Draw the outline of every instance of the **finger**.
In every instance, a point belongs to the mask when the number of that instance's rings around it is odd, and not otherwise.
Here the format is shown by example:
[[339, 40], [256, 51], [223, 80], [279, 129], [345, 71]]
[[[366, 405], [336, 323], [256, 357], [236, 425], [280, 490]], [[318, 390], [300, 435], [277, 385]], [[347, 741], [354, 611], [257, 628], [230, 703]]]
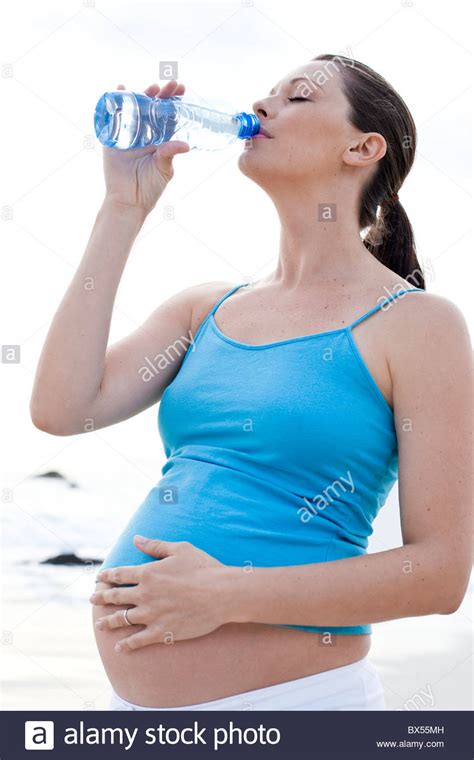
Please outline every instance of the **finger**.
[[[141, 551], [158, 558], [168, 557], [176, 552], [178, 542], [170, 542], [158, 539], [152, 539], [137, 535], [134, 536], [134, 543]], [[170, 141], [160, 145], [157, 151], [159, 158], [170, 158], [180, 152], [185, 152], [185, 146], [189, 145], [182, 141]]]
[[112, 584], [106, 583], [99, 580], [95, 580], [95, 586], [94, 591], [89, 600], [92, 603], [94, 603], [93, 598], [96, 593], [104, 591], [108, 589], [116, 588]]
[[110, 588], [96, 590], [91, 596], [89, 601], [93, 604], [98, 605], [105, 605], [109, 604], [116, 605], [136, 604], [136, 586], [123, 588], [111, 586]]
[[118, 90], [124, 90], [126, 89], [125, 85], [121, 84], [120, 83], [117, 87]]
[[155, 97], [158, 93], [160, 90], [160, 86], [158, 83], [154, 83], [148, 87], [144, 90], [144, 93], [150, 97]]
[[164, 94], [159, 91], [163, 88], [158, 88], [158, 91], [152, 97], [158, 97], [158, 92], [160, 97], [182, 96], [185, 91], [185, 84], [176, 84], [174, 89], [170, 87]]
[[[188, 143], [173, 140], [160, 144], [157, 148], [155, 154], [155, 160], [158, 169], [168, 172], [171, 177], [174, 171], [172, 161], [174, 156], [180, 153], [185, 153], [190, 151], [190, 147]], [[147, 553], [150, 551], [140, 546], [138, 548]]]
[[99, 572], [97, 576], [98, 580], [117, 584], [138, 583], [144, 573], [141, 565], [134, 565], [132, 566], [123, 566], [105, 569]]
[[149, 645], [155, 643], [161, 643], [161, 639], [156, 630], [152, 631], [149, 627], [124, 639], [117, 642], [114, 648], [116, 652], [123, 652], [132, 651]]
[[172, 95], [183, 95], [185, 89], [184, 84], [178, 84], [174, 79], [173, 82], [173, 88], [170, 87], [170, 94], [165, 97], [169, 97]]
[[170, 97], [174, 94], [178, 84], [176, 80], [168, 80], [161, 88], [159, 94], [159, 98], [166, 98]]
[[95, 627], [101, 630], [114, 630], [118, 628], [127, 627], [138, 625], [145, 625], [134, 619], [141, 614], [140, 613], [135, 606], [127, 611], [128, 624], [125, 618], [124, 612], [126, 608], [97, 619], [95, 623]]

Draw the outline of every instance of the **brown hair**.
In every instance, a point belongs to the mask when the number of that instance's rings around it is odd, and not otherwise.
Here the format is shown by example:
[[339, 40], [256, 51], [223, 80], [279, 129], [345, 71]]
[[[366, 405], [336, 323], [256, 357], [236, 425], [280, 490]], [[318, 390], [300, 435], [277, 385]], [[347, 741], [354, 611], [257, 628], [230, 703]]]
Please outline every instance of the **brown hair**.
[[406, 213], [398, 198], [398, 192], [411, 168], [414, 160], [417, 140], [416, 127], [408, 107], [390, 84], [380, 75], [366, 65], [348, 57], [323, 53], [312, 60], [331, 62], [325, 68], [335, 68], [341, 75], [344, 93], [351, 107], [349, 118], [354, 126], [364, 132], [377, 132], [385, 138], [388, 150], [378, 164], [378, 168], [364, 188], [361, 197], [359, 220], [361, 230], [367, 230], [363, 240], [365, 246], [379, 261], [408, 281], [415, 287], [425, 288], [424, 274], [417, 258], [413, 231]]

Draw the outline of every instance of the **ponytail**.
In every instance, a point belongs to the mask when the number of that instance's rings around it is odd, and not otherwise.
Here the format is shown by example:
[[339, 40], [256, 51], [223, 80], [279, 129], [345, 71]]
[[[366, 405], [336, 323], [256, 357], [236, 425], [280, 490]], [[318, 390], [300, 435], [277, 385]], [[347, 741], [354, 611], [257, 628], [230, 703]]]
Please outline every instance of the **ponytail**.
[[397, 196], [393, 202], [383, 202], [379, 213], [374, 224], [370, 227], [363, 241], [367, 249], [384, 265], [411, 283], [413, 287], [425, 289], [425, 278], [417, 258], [413, 229], [406, 213]]

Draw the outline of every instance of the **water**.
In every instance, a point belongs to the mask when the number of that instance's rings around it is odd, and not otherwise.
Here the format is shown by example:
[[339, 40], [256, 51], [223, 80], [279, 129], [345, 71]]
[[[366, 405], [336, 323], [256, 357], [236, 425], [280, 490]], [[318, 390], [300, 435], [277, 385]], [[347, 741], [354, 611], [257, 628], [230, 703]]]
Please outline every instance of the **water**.
[[182, 140], [188, 143], [191, 149], [214, 150], [224, 148], [239, 139], [246, 139], [258, 133], [261, 124], [255, 115], [241, 112], [232, 115], [183, 101], [180, 95], [167, 98], [153, 98], [141, 93], [120, 90], [104, 93], [97, 103], [94, 116], [95, 134], [104, 146], [119, 149], [142, 148], [152, 144], [158, 145], [172, 139]]

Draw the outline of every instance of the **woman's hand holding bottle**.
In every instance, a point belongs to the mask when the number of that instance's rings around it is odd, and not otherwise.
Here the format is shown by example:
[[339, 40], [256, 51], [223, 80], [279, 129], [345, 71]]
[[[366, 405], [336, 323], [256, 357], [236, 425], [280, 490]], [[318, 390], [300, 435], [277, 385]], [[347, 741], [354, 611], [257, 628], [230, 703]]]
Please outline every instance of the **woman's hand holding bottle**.
[[[172, 162], [174, 155], [187, 152], [191, 149], [185, 141], [172, 140], [157, 146], [151, 145], [145, 148], [122, 150], [103, 147], [103, 162], [106, 191], [105, 203], [114, 204], [118, 207], [130, 207], [139, 209], [148, 214], [155, 206], [174, 173]], [[171, 79], [162, 87], [155, 83], [150, 86], [143, 92], [150, 97], [168, 98], [177, 95], [182, 96], [186, 87]], [[118, 85], [118, 89], [126, 90], [125, 85]]]

